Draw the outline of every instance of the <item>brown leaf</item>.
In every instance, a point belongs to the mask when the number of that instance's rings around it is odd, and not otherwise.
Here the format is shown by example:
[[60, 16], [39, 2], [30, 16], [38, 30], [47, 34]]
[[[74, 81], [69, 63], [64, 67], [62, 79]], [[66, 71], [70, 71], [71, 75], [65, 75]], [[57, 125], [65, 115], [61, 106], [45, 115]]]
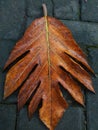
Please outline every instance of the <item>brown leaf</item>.
[[17, 59], [24, 54], [25, 54], [22, 58], [17, 61], [17, 63], [10, 68], [7, 74], [6, 79], [4, 91], [4, 98], [8, 97], [10, 95], [22, 85], [18, 97], [18, 108], [21, 109], [26, 103], [29, 99], [31, 99], [28, 107], [29, 117], [31, 118], [33, 114], [36, 110], [40, 102], [42, 101], [42, 106], [39, 112], [40, 118], [43, 122], [50, 130], [54, 130], [54, 129], [68, 106], [67, 102], [63, 97], [62, 93], [60, 89], [59, 83], [67, 90], [76, 101], [83, 105], [84, 105], [83, 96], [79, 83], [76, 81], [78, 81], [91, 91], [94, 92], [92, 85], [91, 77], [88, 72], [84, 69], [84, 65], [87, 70], [93, 72], [86, 60], [86, 56], [85, 55], [76, 43], [72, 36], [72, 35], [69, 29], [62, 23], [56, 19], [51, 17], [46, 16], [35, 20], [28, 28], [25, 33], [23, 37], [16, 45], [12, 51], [8, 60], [5, 66], [5, 68], [6, 68]]

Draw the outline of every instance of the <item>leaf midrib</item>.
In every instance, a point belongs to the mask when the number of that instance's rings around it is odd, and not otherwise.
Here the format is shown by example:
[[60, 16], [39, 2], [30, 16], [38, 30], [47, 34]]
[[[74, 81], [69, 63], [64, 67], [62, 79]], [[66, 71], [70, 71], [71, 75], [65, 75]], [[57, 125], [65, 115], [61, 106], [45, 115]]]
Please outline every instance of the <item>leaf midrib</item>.
[[48, 84], [49, 82], [48, 86], [49, 84], [50, 94], [51, 94], [50, 97], [51, 106], [50, 111], [51, 115], [50, 122], [50, 130], [52, 127], [52, 94], [51, 81], [51, 69], [50, 71], [51, 63], [50, 52], [50, 48], [49, 35], [49, 31], [48, 22], [48, 18], [49, 17], [45, 16], [45, 22], [46, 36], [47, 47], [47, 51], [48, 65]]

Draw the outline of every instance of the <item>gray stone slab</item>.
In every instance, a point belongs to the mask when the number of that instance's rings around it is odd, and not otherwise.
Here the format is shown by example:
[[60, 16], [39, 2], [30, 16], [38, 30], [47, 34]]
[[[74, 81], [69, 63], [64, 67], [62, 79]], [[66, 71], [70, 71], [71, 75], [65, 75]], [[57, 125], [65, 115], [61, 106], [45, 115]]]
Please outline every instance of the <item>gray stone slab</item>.
[[[84, 128], [84, 117], [82, 108], [76, 107], [70, 107], [64, 114], [63, 118], [61, 120], [55, 130], [83, 130]], [[34, 112], [36, 113], [34, 114], [31, 121], [28, 120], [27, 112], [26, 108], [25, 108], [21, 110], [18, 118], [17, 125], [17, 130], [36, 130], [34, 129], [39, 130], [39, 129], [42, 130], [47, 130], [47, 129], [44, 125], [40, 120], [38, 114], [38, 112]]]
[[94, 45], [94, 46], [98, 45], [98, 24], [84, 22], [70, 21], [66, 20], [62, 20], [63, 23], [71, 30], [74, 37], [78, 43], [82, 43], [82, 44], [90, 46], [88, 45]]
[[79, 0], [53, 0], [54, 6], [54, 16], [60, 19], [65, 19], [78, 20], [80, 15], [79, 4]]
[[89, 21], [98, 22], [98, 0], [88, 0], [86, 3], [85, 0], [81, 0], [81, 19], [85, 21]]
[[26, 107], [22, 109], [19, 114], [17, 121], [17, 129], [15, 130], [47, 130], [47, 129], [40, 120], [38, 114], [38, 112], [35, 112], [31, 120], [29, 120]]
[[98, 74], [98, 48], [90, 48], [88, 49], [89, 55], [89, 59], [92, 67], [94, 71], [94, 72]]
[[0, 130], [15, 130], [16, 116], [16, 106], [14, 105], [8, 105], [0, 104]]
[[42, 3], [45, 3], [47, 7], [48, 15], [52, 16], [53, 11], [53, 7], [52, 0], [36, 0], [36, 3], [35, 0], [28, 0], [27, 3], [27, 15], [31, 17], [32, 15], [33, 19], [40, 17], [44, 16], [43, 15]]
[[7, 71], [3, 71], [4, 66], [7, 60], [12, 49], [16, 42], [17, 41], [5, 40], [0, 40], [0, 102], [8, 103], [12, 103], [16, 102], [16, 98], [17, 92], [15, 93], [11, 96], [4, 100], [3, 99], [4, 88], [5, 76]]
[[93, 80], [94, 86], [96, 93], [95, 95], [89, 92], [88, 91], [87, 98], [87, 102], [86, 100], [87, 104], [86, 102], [87, 106], [87, 130], [97, 130], [98, 128], [98, 77], [94, 79]]
[[67, 108], [69, 109], [65, 112], [63, 117], [59, 123], [56, 129], [57, 130], [84, 130], [85, 129], [84, 122], [85, 122], [84, 117], [83, 109], [80, 107], [69, 107], [71, 108]]
[[17, 38], [21, 37], [22, 34], [24, 30], [24, 25], [25, 21], [24, 23], [25, 17], [24, 18], [25, 14], [25, 4], [24, 0], [0, 0], [0, 38], [3, 39], [19, 39]]

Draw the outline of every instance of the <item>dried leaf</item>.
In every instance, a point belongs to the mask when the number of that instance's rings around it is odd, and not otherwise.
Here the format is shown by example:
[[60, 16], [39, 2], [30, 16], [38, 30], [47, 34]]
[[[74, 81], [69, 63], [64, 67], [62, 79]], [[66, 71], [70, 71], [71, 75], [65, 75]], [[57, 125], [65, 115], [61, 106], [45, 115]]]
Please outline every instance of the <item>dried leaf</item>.
[[[68, 106], [67, 102], [63, 97], [62, 93], [60, 89], [59, 83], [67, 90], [76, 101], [83, 105], [84, 105], [83, 96], [79, 83], [76, 81], [78, 81], [91, 91], [94, 92], [92, 85], [91, 77], [89, 73], [84, 69], [84, 65], [87, 70], [93, 72], [86, 60], [86, 56], [85, 55], [76, 43], [72, 36], [72, 35], [69, 29], [62, 23], [58, 20], [54, 18], [46, 16], [35, 20], [28, 28], [25, 33], [22, 39], [18, 42], [17, 43], [12, 51], [8, 60], [5, 66], [6, 69], [10, 64], [12, 64], [17, 58], [18, 60], [9, 70], [7, 74], [6, 79], [4, 91], [4, 98], [8, 97], [9, 96], [16, 90], [21, 86], [18, 97], [18, 106], [19, 110], [24, 106], [29, 99], [31, 99], [28, 107], [29, 117], [31, 118], [33, 114], [36, 110], [40, 102], [42, 101], [42, 106], [39, 112], [40, 118], [43, 122], [50, 130], [54, 130], [54, 129], [61, 118], [64, 112], [67, 108]], [[20, 59], [18, 58], [21, 57]]]

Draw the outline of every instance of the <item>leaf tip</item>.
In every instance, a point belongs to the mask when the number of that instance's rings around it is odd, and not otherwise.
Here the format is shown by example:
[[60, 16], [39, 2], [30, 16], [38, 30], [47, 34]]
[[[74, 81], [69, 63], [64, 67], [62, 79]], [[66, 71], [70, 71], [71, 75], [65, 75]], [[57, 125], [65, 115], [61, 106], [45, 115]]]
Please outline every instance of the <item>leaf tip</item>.
[[92, 86], [89, 90], [93, 93], [95, 94], [96, 93], [93, 87]]
[[20, 111], [22, 107], [21, 106], [18, 100], [18, 111]]
[[7, 83], [5, 83], [4, 90], [4, 94], [3, 99], [5, 99], [12, 94], [10, 88], [9, 90], [9, 85], [8, 87]]
[[3, 68], [3, 72], [4, 71], [7, 69], [8, 65], [8, 64], [7, 61]]
[[85, 106], [84, 101], [83, 95], [82, 97], [78, 97], [78, 98], [77, 102], [83, 106], [84, 107]]
[[5, 98], [7, 97], [3, 96], [3, 100], [7, 99]]
[[32, 114], [31, 109], [29, 104], [28, 109], [28, 117], [30, 121], [32, 117]]
[[50, 130], [54, 130], [53, 126], [52, 128], [51, 126]]
[[4, 92], [3, 99], [5, 100], [8, 96], [7, 92], [6, 91], [5, 89]]
[[7, 66], [4, 66], [3, 71], [5, 71], [6, 67]]
[[28, 114], [29, 122], [32, 118], [32, 115], [29, 111]]
[[95, 95], [96, 94], [95, 89], [93, 87], [92, 91]]
[[84, 107], [85, 107], [84, 100], [80, 101], [80, 104]]
[[81, 105], [84, 107], [85, 107], [85, 105], [84, 101], [80, 103], [82, 104]]

